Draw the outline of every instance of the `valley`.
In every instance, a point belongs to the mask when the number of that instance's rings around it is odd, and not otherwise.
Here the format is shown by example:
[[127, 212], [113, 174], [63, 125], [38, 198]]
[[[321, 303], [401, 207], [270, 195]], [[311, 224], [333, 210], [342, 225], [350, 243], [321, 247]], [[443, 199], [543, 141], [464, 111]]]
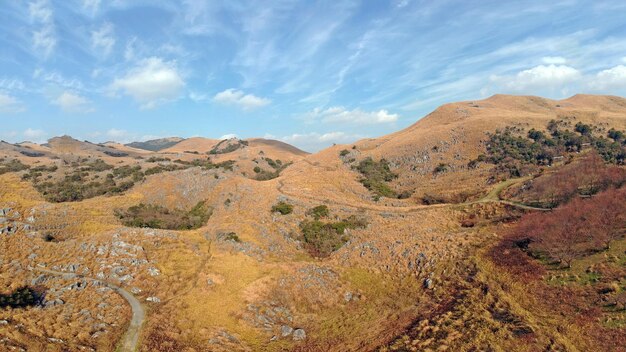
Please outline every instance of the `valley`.
[[580, 94], [561, 101], [529, 96], [496, 95], [484, 100], [445, 104], [407, 128], [393, 134], [330, 147], [312, 155], [283, 142], [266, 139], [173, 138], [128, 144], [83, 142], [67, 136], [53, 138], [46, 144], [0, 142], [0, 294], [9, 297], [24, 286], [33, 289], [30, 301], [0, 307], [0, 345], [8, 350], [87, 351], [492, 351], [621, 351], [626, 344], [626, 199], [624, 192], [626, 181], [626, 98]]

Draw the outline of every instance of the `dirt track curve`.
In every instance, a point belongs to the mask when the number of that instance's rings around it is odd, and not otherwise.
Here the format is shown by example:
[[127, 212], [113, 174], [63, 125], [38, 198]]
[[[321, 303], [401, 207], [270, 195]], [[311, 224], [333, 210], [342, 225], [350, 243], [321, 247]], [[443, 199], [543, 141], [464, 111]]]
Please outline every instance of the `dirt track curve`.
[[142, 325], [145, 318], [145, 313], [143, 308], [138, 299], [129, 292], [119, 286], [110, 283], [102, 280], [96, 279], [73, 273], [60, 272], [41, 268], [35, 268], [32, 270], [55, 276], [60, 276], [66, 279], [80, 278], [95, 282], [99, 282], [114, 290], [128, 302], [132, 310], [132, 317], [128, 329], [118, 344], [116, 351], [125, 352], [135, 352], [136, 350]]

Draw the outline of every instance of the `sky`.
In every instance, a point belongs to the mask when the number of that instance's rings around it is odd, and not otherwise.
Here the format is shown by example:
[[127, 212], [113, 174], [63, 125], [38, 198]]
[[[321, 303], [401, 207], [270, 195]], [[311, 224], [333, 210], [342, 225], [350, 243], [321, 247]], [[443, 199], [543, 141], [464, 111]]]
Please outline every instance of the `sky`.
[[231, 136], [276, 138], [313, 152], [336, 143], [350, 143], [361, 138], [381, 136], [406, 127], [444, 103], [485, 98], [495, 93], [537, 95], [561, 100], [577, 93], [626, 95], [626, 2], [621, 0], [484, 1], [422, 0], [313, 1], [275, 0], [270, 1], [152, 0], [6, 0], [0, 2], [0, 139], [12, 142], [28, 141], [41, 142], [62, 134], [97, 142], [111, 141], [126, 142], [169, 136], [223, 138]]

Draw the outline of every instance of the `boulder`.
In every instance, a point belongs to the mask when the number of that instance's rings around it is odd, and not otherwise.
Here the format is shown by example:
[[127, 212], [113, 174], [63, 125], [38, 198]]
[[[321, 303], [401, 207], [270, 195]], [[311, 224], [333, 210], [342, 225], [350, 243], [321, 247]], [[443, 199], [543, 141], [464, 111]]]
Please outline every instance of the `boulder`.
[[284, 337], [288, 336], [292, 334], [294, 330], [292, 327], [286, 325], [282, 325], [280, 329], [281, 335], [283, 337]]
[[306, 339], [306, 333], [304, 329], [303, 329], [300, 328], [293, 331], [293, 340], [296, 341], [300, 341]]

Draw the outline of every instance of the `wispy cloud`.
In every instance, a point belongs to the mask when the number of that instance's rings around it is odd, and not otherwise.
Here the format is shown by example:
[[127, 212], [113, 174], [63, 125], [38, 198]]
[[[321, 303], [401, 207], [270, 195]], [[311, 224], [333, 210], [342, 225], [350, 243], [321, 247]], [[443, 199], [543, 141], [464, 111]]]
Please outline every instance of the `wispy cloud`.
[[33, 46], [36, 50], [40, 51], [45, 58], [49, 57], [54, 50], [57, 44], [57, 38], [54, 23], [54, 14], [48, 0], [39, 0], [29, 3], [29, 12], [31, 21], [40, 27], [32, 33]]
[[25, 111], [25, 107], [23, 103], [17, 98], [8, 94], [4, 93], [0, 91], [0, 112], [7, 113], [17, 113]]
[[110, 23], [105, 23], [97, 30], [91, 32], [91, 42], [93, 50], [99, 51], [99, 54], [106, 56], [110, 55], [110, 54], [114, 47], [116, 40], [114, 34], [114, 26]]
[[82, 5], [83, 9], [88, 12], [91, 16], [95, 15], [98, 11], [101, 3], [101, 0], [83, 0]]

